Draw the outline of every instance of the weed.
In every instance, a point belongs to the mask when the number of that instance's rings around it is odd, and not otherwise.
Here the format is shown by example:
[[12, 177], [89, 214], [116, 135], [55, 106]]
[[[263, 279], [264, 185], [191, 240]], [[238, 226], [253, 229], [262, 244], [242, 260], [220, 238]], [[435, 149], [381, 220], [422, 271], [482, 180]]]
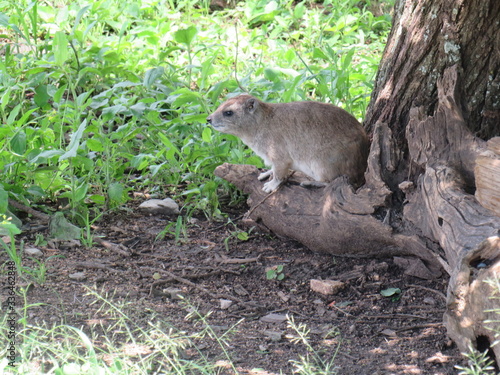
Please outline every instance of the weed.
[[[89, 289], [88, 294], [98, 306], [96, 314], [101, 317], [101, 321], [109, 324], [95, 323], [88, 326], [77, 327], [61, 324], [50, 326], [43, 324], [35, 326], [30, 324], [28, 310], [36, 306], [27, 304], [25, 292], [24, 297], [24, 306], [22, 316], [19, 321], [21, 327], [17, 332], [17, 350], [19, 355], [16, 359], [15, 373], [20, 374], [48, 373], [63, 374], [103, 373], [110, 374], [122, 373], [137, 374], [157, 373], [180, 374], [217, 374], [216, 366], [210, 364], [201, 351], [197, 349], [197, 359], [184, 359], [183, 354], [187, 349], [196, 348], [193, 343], [208, 335], [226, 350], [226, 342], [229, 332], [219, 337], [210, 329], [205, 317], [199, 315], [201, 324], [205, 327], [201, 332], [188, 335], [173, 328], [156, 316], [151, 316], [147, 326], [141, 326], [127, 315], [127, 310], [131, 308], [127, 302], [113, 302], [110, 298]], [[7, 342], [8, 326], [5, 322], [5, 314], [0, 325], [0, 340]], [[0, 372], [9, 373], [8, 361], [0, 360]], [[5, 358], [5, 348], [0, 348], [0, 357]]]
[[391, 301], [394, 302], [398, 301], [401, 297], [401, 293], [402, 293], [401, 289], [397, 288], [388, 288], [381, 291], [380, 294], [385, 297], [391, 298]]
[[[340, 345], [337, 340], [336, 349], [327, 357], [317, 351], [313, 346], [310, 339], [310, 329], [303, 323], [296, 324], [293, 316], [287, 316], [287, 322], [288, 328], [292, 330], [295, 334], [289, 337], [292, 343], [304, 345], [307, 350], [307, 356], [300, 356], [299, 361], [292, 361], [296, 373], [306, 375], [331, 375], [336, 374], [338, 369], [334, 363], [337, 354], [340, 347]], [[338, 332], [334, 329], [333, 331], [327, 333], [327, 337], [338, 336]]]
[[11, 218], [7, 218], [4, 214], [0, 216], [2, 220], [0, 223], [0, 235], [6, 235], [7, 240], [5, 241], [0, 236], [0, 243], [1, 247], [5, 250], [9, 257], [15, 264], [18, 274], [22, 274], [23, 267], [22, 266], [22, 256], [23, 242], [20, 243], [19, 252], [16, 245], [15, 235], [19, 234], [22, 232], [11, 222]]
[[94, 214], [126, 204], [131, 189], [145, 189], [162, 194], [162, 186], [168, 186], [168, 194], [183, 197], [188, 212], [202, 211], [208, 217], [221, 218], [219, 198], [221, 194], [233, 194], [234, 188], [213, 176], [214, 168], [224, 162], [253, 164], [261, 168], [263, 162], [234, 137], [217, 133], [204, 125], [206, 116], [227, 96], [241, 92], [238, 82], [231, 77], [236, 69], [241, 86], [265, 100], [284, 101], [314, 99], [341, 105], [361, 120], [366, 107], [385, 38], [390, 27], [390, 20], [386, 15], [377, 17], [355, 0], [325, 1], [323, 10], [306, 2], [252, 0], [209, 15], [208, 1], [192, 6], [188, 0], [163, 4], [138, 0], [122, 3], [116, 0], [91, 3], [61, 0], [56, 8], [38, 2], [8, 0], [0, 3], [0, 27], [9, 41], [2, 50], [0, 65], [0, 115], [4, 124], [0, 131], [0, 169], [5, 174], [1, 184], [5, 191], [27, 202], [62, 199], [68, 200], [72, 219], [78, 221], [91, 207]]
[[284, 266], [282, 265], [279, 265], [271, 267], [270, 268], [266, 270], [266, 279], [269, 280], [275, 280], [282, 281], [285, 277], [284, 270]]
[[228, 251], [229, 253], [229, 243], [232, 239], [236, 239], [240, 241], [248, 241], [250, 237], [250, 233], [252, 232], [253, 228], [251, 228], [248, 232], [237, 229], [231, 232], [229, 236], [227, 236], [224, 240], [224, 245], [227, 253]]
[[481, 353], [474, 349], [475, 348], [470, 348], [469, 352], [464, 354], [467, 359], [469, 363], [469, 367], [455, 366], [458, 370], [461, 370], [458, 375], [492, 375], [495, 373], [493, 365], [493, 362], [489, 356], [487, 351]]

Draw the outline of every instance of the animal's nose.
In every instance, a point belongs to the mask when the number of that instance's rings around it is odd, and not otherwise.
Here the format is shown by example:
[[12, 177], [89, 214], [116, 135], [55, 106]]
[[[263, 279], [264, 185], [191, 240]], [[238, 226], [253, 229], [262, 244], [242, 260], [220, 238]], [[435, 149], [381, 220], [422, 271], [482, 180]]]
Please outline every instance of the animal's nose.
[[211, 117], [207, 117], [207, 123], [211, 124], [212, 120], [212, 118]]

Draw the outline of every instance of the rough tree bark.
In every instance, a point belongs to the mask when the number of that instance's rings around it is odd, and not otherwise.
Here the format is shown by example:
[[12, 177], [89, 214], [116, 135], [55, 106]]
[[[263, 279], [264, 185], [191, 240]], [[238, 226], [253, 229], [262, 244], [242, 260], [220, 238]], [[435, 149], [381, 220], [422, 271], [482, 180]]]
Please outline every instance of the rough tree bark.
[[[499, 139], [487, 140], [500, 134], [500, 0], [401, 0], [395, 5], [393, 27], [382, 59], [364, 124], [372, 139], [365, 184], [356, 191], [343, 178], [339, 178], [323, 189], [309, 190], [291, 182], [269, 196], [263, 193], [256, 168], [248, 166], [223, 165], [216, 170], [216, 174], [232, 182], [249, 195], [249, 218], [277, 233], [297, 239], [313, 250], [346, 256], [412, 256], [419, 259], [410, 261], [406, 272], [423, 277], [438, 277], [442, 269], [450, 274], [447, 309], [444, 319], [450, 336], [465, 353], [471, 346], [483, 350], [489, 347], [495, 339], [492, 320], [500, 320], [494, 309], [500, 309], [500, 296], [494, 297], [494, 287], [484, 281], [500, 275], [500, 213], [494, 209], [500, 206], [499, 187], [489, 188], [485, 174], [475, 167], [486, 165], [486, 174], [500, 171]], [[490, 350], [500, 366], [500, 344]]]

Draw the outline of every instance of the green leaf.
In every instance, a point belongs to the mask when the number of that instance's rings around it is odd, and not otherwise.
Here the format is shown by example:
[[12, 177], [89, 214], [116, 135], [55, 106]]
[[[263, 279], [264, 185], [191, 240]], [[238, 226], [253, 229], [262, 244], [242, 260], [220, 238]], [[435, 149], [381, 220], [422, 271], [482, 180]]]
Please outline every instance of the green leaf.
[[97, 152], [101, 152], [104, 151], [104, 147], [103, 142], [98, 140], [94, 138], [89, 138], [91, 139], [87, 139], [86, 144], [89, 150]]
[[197, 29], [195, 26], [191, 26], [186, 29], [181, 29], [175, 32], [174, 34], [174, 38], [176, 42], [184, 44], [188, 46], [189, 47], [190, 45], [197, 33]]
[[273, 82], [275, 82], [279, 81], [279, 70], [270, 68], [266, 68], [264, 71], [264, 74], [265, 78]]
[[202, 132], [202, 139], [204, 142], [211, 143], [212, 141], [212, 132], [211, 128], [207, 126], [207, 127], [204, 128]]
[[8, 16], [1, 12], [0, 13], [0, 25], [6, 28], [9, 28], [9, 18]]
[[83, 181], [79, 186], [77, 186], [74, 192], [73, 197], [75, 202], [78, 202], [83, 201], [83, 200], [86, 196], [88, 189], [89, 185], [88, 185], [87, 181]]
[[2, 185], [0, 185], [0, 214], [4, 214], [7, 212], [8, 204], [8, 194], [4, 189]]
[[237, 238], [242, 241], [247, 241], [249, 239], [249, 235], [248, 232], [244, 231], [237, 233]]
[[21, 130], [11, 139], [10, 144], [12, 150], [15, 154], [20, 155], [24, 155], [24, 154], [26, 150], [26, 134], [25, 132]]
[[156, 67], [146, 71], [143, 81], [143, 85], [148, 89], [150, 89], [153, 84], [164, 74], [164, 68], [162, 67]]
[[72, 33], [74, 34], [78, 25], [79, 24], [81, 19], [84, 14], [84, 13], [92, 6], [88, 5], [79, 10], [76, 16], [73, 26]]
[[343, 56], [342, 63], [342, 70], [347, 71], [349, 70], [349, 67], [353, 58], [354, 52], [354, 48], [353, 48], [349, 50], [345, 56]]
[[38, 106], [42, 108], [43, 107], [48, 104], [49, 99], [49, 95], [47, 91], [47, 85], [40, 85], [35, 88], [35, 93], [34, 100], [37, 105]]
[[388, 288], [386, 289], [381, 291], [380, 294], [385, 297], [390, 297], [401, 294], [401, 289], [397, 288]]
[[121, 203], [124, 201], [123, 196], [124, 191], [124, 187], [121, 183], [115, 182], [114, 182], [109, 185], [108, 192], [108, 196], [110, 200], [116, 204], [117, 203]]
[[69, 49], [67, 37], [65, 33], [61, 31], [57, 31], [54, 36], [53, 45], [53, 52], [56, 65], [62, 66], [68, 58], [69, 54], [68, 48]]
[[[47, 150], [40, 153], [33, 158], [34, 159], [28, 160], [32, 163], [38, 163], [36, 162], [44, 163], [45, 159], [49, 159], [55, 156], [63, 155], [65, 153], [61, 150]], [[41, 159], [40, 161], [38, 160]]]
[[[13, 108], [9, 115], [7, 119], [7, 125], [11, 125], [15, 120], [21, 109], [22, 105], [21, 103], [20, 103]], [[6, 101], [5, 101], [6, 103], [8, 102]]]
[[95, 194], [89, 197], [90, 200], [97, 204], [104, 205], [106, 200], [104, 196], [103, 195], [99, 195]]
[[78, 129], [75, 133], [71, 134], [71, 140], [64, 154], [60, 156], [59, 161], [60, 161], [76, 156], [78, 147], [79, 147], [80, 141], [80, 140], [87, 125], [87, 121], [85, 118], [84, 120], [80, 125]]
[[300, 3], [296, 5], [293, 12], [293, 15], [295, 19], [299, 19], [303, 17], [305, 13], [306, 9], [304, 3]]
[[313, 50], [313, 58], [326, 60], [328, 61], [329, 59], [327, 55], [320, 49], [316, 47]]
[[27, 190], [27, 192], [33, 196], [41, 198], [46, 196], [46, 192], [40, 187], [36, 185], [31, 185]]
[[270, 270], [266, 271], [266, 279], [271, 280], [277, 277], [276, 271], [273, 269], [268, 269]]

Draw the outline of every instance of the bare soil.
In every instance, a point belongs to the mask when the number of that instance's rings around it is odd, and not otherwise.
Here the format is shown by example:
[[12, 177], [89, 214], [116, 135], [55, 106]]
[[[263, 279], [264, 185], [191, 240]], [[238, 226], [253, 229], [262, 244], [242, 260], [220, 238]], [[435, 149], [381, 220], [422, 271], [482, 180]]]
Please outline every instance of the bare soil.
[[[112, 301], [127, 300], [127, 313], [137, 323], [146, 326], [152, 317], [159, 317], [178, 329], [190, 333], [200, 329], [198, 322], [186, 318], [190, 309], [184, 301], [176, 298], [178, 292], [202, 314], [211, 313], [207, 319], [211, 327], [221, 335], [236, 324], [227, 349], [240, 374], [293, 374], [293, 362], [307, 355], [307, 347], [290, 339], [297, 334], [281, 318], [286, 315], [293, 316], [295, 323], [308, 326], [311, 346], [324, 360], [334, 356], [338, 374], [352, 375], [403, 374], [458, 374], [455, 365], [464, 362], [455, 346], [447, 337], [442, 321], [445, 304], [447, 278], [430, 281], [408, 276], [389, 259], [354, 259], [314, 253], [296, 242], [256, 230], [251, 231], [248, 240], [244, 241], [233, 236], [237, 227], [243, 230], [241, 219], [247, 207], [225, 208], [236, 226], [197, 218], [188, 225], [187, 237], [178, 244], [171, 235], [155, 242], [156, 237], [173, 218], [147, 215], [138, 211], [136, 201], [125, 211], [106, 216], [93, 229], [96, 234], [119, 247], [96, 245], [89, 249], [64, 243], [39, 246], [45, 258], [56, 255], [46, 262], [48, 269], [47, 281], [42, 285], [33, 285], [28, 294], [28, 304], [44, 303], [29, 309], [30, 324], [63, 322], [90, 331], [96, 329], [103, 313], [87, 294], [89, 288], [97, 290]], [[333, 295], [323, 295], [311, 290], [310, 279], [339, 280], [345, 282], [345, 287]], [[218, 343], [208, 338], [196, 344], [202, 353], [215, 362], [226, 359]], [[35, 219], [23, 235], [27, 246], [33, 245], [37, 233], [45, 234], [46, 227], [37, 226]], [[266, 278], [266, 270], [282, 265], [283, 280]], [[383, 297], [380, 292], [391, 287], [402, 289], [399, 297]], [[77, 272], [85, 273], [82, 281], [74, 281], [68, 276]], [[185, 352], [186, 358], [197, 355], [195, 350]], [[228, 300], [229, 306], [221, 306], [221, 300]], [[267, 322], [266, 316], [279, 320]], [[0, 261], [4, 262], [5, 254], [1, 254]]]

